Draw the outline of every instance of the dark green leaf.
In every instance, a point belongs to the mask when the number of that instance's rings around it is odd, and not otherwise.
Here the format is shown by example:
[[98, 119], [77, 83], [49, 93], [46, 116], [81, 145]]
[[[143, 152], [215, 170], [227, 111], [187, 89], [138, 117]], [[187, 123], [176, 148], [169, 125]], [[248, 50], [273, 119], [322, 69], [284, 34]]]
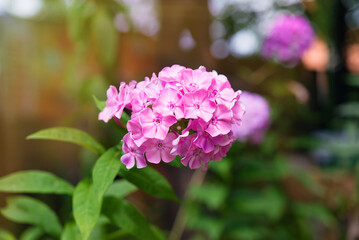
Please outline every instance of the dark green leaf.
[[121, 165], [120, 156], [120, 150], [114, 147], [105, 152], [97, 161], [93, 169], [92, 175], [93, 177], [93, 184], [94, 188], [96, 191], [101, 202], [103, 195], [106, 191], [109, 186], [113, 181], [118, 173], [119, 170]]
[[44, 231], [56, 237], [59, 237], [61, 232], [61, 226], [57, 217], [55, 213], [46, 205], [42, 202], [38, 200], [29, 197], [21, 196], [13, 197], [7, 199], [7, 207], [1, 209], [1, 214], [10, 220], [19, 223], [32, 224], [40, 228]]
[[37, 227], [30, 227], [23, 232], [20, 237], [20, 240], [36, 240], [40, 239], [40, 238], [44, 233], [42, 229]]
[[81, 233], [83, 240], [87, 240], [96, 224], [99, 217], [101, 206], [98, 196], [92, 184], [90, 179], [85, 179], [79, 183], [75, 190], [73, 198], [73, 205], [74, 217], [77, 225]]
[[145, 192], [156, 197], [167, 199], [175, 201], [178, 201], [178, 199], [173, 191], [172, 187], [164, 177], [159, 173], [155, 170], [149, 166], [141, 169], [135, 169], [127, 170], [121, 167], [119, 174], [130, 182], [132, 183]]
[[146, 240], [150, 240], [155, 239], [153, 240], [161, 239], [159, 234], [153, 230], [151, 226], [148, 222], [135, 207], [125, 200], [111, 197], [105, 197], [102, 211], [112, 222], [123, 230], [128, 232], [134, 235], [140, 239]]
[[75, 223], [71, 222], [68, 223], [67, 222], [61, 236], [61, 240], [81, 240], [81, 235], [78, 228]]
[[105, 195], [106, 196], [110, 197], [110, 196], [118, 198], [122, 198], [133, 192], [137, 190], [137, 187], [131, 183], [126, 180], [122, 179], [122, 180], [115, 181], [114, 183], [110, 185]]
[[81, 146], [86, 147], [95, 152], [99, 154], [101, 154], [105, 152], [105, 151], [104, 147], [84, 131], [72, 128], [64, 127], [54, 127], [56, 128], [52, 128], [41, 130], [35, 133], [28, 136], [27, 139], [41, 139], [54, 140], [68, 142], [80, 145]]
[[72, 185], [65, 181], [50, 173], [36, 170], [30, 170], [28, 171], [23, 171], [11, 174], [0, 178], [0, 191], [4, 192], [23, 193], [36, 193], [67, 194], [71, 195], [74, 189]]

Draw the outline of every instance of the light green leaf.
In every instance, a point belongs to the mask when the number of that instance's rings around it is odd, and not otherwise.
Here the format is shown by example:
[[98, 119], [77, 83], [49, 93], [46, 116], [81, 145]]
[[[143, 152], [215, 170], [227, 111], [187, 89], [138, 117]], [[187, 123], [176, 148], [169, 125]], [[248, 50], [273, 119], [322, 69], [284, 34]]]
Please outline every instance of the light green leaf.
[[102, 211], [112, 222], [123, 230], [128, 232], [134, 235], [140, 239], [147, 240], [153, 240], [162, 239], [158, 233], [153, 230], [151, 226], [148, 222], [134, 206], [127, 201], [122, 199], [119, 199], [111, 197], [105, 197]]
[[3, 240], [16, 240], [16, 239], [13, 234], [5, 230], [1, 229], [0, 230], [0, 239]]
[[75, 221], [81, 233], [83, 240], [87, 240], [91, 233], [99, 217], [100, 212], [101, 208], [101, 204], [98, 198], [96, 191], [95, 191], [90, 179], [85, 179], [79, 183], [75, 190], [73, 198], [73, 208]]
[[131, 183], [126, 180], [122, 179], [117, 181], [116, 181], [112, 184], [109, 187], [106, 193], [105, 192], [105, 196], [110, 197], [110, 196], [118, 198], [122, 198], [133, 192], [137, 190], [137, 187]]
[[42, 229], [37, 227], [30, 227], [23, 232], [20, 237], [20, 240], [36, 240], [40, 239], [40, 238], [44, 233]]
[[109, 185], [113, 182], [113, 181], [118, 173], [119, 170], [121, 165], [120, 156], [120, 150], [114, 147], [105, 152], [97, 161], [93, 169], [92, 175], [93, 177], [93, 185], [98, 195], [100, 202]]
[[68, 142], [80, 145], [81, 146], [88, 148], [99, 154], [101, 154], [105, 152], [105, 148], [87, 133], [81, 130], [67, 127], [54, 127], [56, 128], [52, 128], [41, 130], [35, 133], [28, 136], [27, 139], [41, 139], [54, 140]]
[[99, 111], [101, 111], [105, 108], [106, 104], [106, 101], [102, 101], [98, 99], [97, 98], [97, 97], [93, 95], [93, 97], [95, 104]]
[[3, 216], [13, 221], [18, 223], [31, 224], [36, 226], [40, 228], [44, 231], [56, 237], [59, 237], [61, 232], [61, 226], [58, 219], [56, 215], [47, 205], [40, 201], [29, 197], [21, 196], [15, 196], [7, 199], [7, 206], [0, 210]]
[[77, 228], [76, 224], [72, 222], [67, 222], [61, 236], [61, 240], [81, 240], [81, 235], [78, 228]]
[[30, 170], [28, 171], [23, 171], [10, 174], [1, 178], [0, 179], [0, 192], [26, 193], [28, 193], [65, 194], [71, 195], [74, 189], [72, 185], [65, 181], [50, 173], [36, 170]]
[[155, 170], [149, 166], [141, 169], [135, 169], [127, 170], [121, 167], [119, 174], [130, 182], [132, 183], [145, 192], [156, 197], [167, 199], [175, 201], [179, 201], [175, 194], [171, 186], [165, 178], [159, 173]]

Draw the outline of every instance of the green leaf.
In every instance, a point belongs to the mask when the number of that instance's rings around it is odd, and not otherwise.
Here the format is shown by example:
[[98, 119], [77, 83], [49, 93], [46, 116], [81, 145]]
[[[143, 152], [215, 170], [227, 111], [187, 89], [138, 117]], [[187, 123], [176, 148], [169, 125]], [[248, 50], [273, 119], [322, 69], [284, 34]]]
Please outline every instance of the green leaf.
[[140, 239], [147, 240], [153, 240], [162, 239], [160, 234], [153, 230], [151, 226], [148, 222], [134, 206], [127, 201], [122, 199], [119, 199], [111, 197], [105, 197], [102, 211], [112, 222], [123, 230], [128, 232], [134, 235]]
[[59, 237], [61, 232], [61, 226], [58, 219], [56, 215], [47, 205], [40, 201], [29, 197], [21, 196], [15, 196], [7, 199], [7, 207], [1, 209], [1, 214], [10, 220], [18, 223], [31, 224], [36, 226], [40, 228], [44, 231], [56, 237]]
[[112, 184], [109, 187], [106, 193], [105, 192], [105, 196], [110, 197], [110, 196], [118, 198], [122, 198], [133, 192], [137, 190], [137, 187], [131, 183], [126, 180], [122, 179], [117, 181], [116, 181]]
[[93, 97], [95, 104], [99, 111], [101, 111], [105, 108], [106, 104], [106, 101], [102, 101], [98, 99], [97, 98], [97, 97], [93, 95]]
[[5, 230], [1, 229], [0, 230], [0, 239], [3, 240], [16, 240], [15, 236], [11, 233]]
[[81, 235], [78, 228], [77, 228], [76, 224], [72, 222], [67, 222], [61, 236], [61, 240], [81, 240]]
[[101, 200], [104, 194], [117, 175], [121, 165], [120, 156], [120, 150], [114, 147], [110, 149], [102, 155], [101, 156], [97, 161], [93, 169], [92, 175], [93, 177], [93, 184], [94, 188], [96, 191], [101, 202]]
[[80, 145], [81, 146], [88, 148], [99, 154], [101, 154], [105, 152], [105, 148], [88, 134], [84, 131], [72, 128], [64, 127], [54, 127], [56, 128], [52, 128], [41, 130], [35, 133], [28, 136], [27, 139], [41, 139], [54, 140], [68, 142]]
[[98, 198], [96, 191], [95, 191], [90, 179], [85, 179], [79, 183], [75, 190], [73, 198], [73, 208], [75, 221], [81, 233], [83, 240], [87, 240], [96, 224], [100, 214], [101, 207], [101, 203]]
[[20, 237], [20, 240], [36, 240], [40, 239], [40, 238], [44, 233], [42, 229], [37, 227], [30, 227], [23, 232]]
[[66, 194], [71, 195], [74, 190], [73, 186], [69, 183], [65, 181], [50, 173], [36, 170], [30, 170], [28, 171], [23, 171], [10, 174], [1, 178], [0, 179], [0, 192], [26, 193], [35, 193], [58, 194]]
[[147, 165], [147, 167], [140, 169], [135, 169], [127, 170], [121, 167], [119, 174], [130, 182], [132, 183], [145, 192], [156, 197], [167, 199], [175, 201], [179, 201], [175, 194], [171, 186], [165, 178], [159, 173], [151, 167]]

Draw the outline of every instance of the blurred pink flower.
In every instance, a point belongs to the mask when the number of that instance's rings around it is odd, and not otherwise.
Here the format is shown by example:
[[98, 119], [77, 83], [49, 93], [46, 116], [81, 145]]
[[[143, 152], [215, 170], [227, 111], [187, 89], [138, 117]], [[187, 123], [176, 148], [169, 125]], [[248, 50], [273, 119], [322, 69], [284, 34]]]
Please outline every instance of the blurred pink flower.
[[235, 137], [240, 141], [250, 141], [254, 143], [258, 143], [262, 142], [264, 135], [268, 128], [270, 124], [270, 106], [265, 98], [257, 94], [243, 91], [240, 97], [241, 102], [246, 106], [246, 114], [243, 116], [241, 125], [236, 124], [232, 125], [232, 130]]
[[314, 39], [314, 31], [309, 21], [305, 18], [301, 16], [291, 15], [287, 14], [283, 14], [276, 19], [269, 33], [265, 38], [262, 48], [262, 55], [266, 58], [273, 58], [285, 63], [296, 64], [300, 60], [302, 55], [305, 50], [309, 48], [311, 44]]

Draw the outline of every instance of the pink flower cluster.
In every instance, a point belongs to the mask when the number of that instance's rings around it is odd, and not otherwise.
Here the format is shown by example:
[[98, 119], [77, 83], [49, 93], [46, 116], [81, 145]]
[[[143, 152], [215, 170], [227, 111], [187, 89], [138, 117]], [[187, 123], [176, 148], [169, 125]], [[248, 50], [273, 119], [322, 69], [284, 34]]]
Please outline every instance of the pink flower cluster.
[[245, 111], [240, 99], [240, 91], [234, 92], [227, 78], [223, 75], [219, 75], [216, 71], [208, 72], [203, 66], [195, 70], [176, 65], [162, 69], [158, 75], [153, 74], [151, 78], [146, 77], [144, 81], [138, 82], [132, 81], [128, 85], [122, 82], [118, 90], [112, 85], [107, 91], [107, 97], [106, 106], [99, 115], [99, 119], [108, 122], [112, 117], [120, 118], [125, 107], [132, 111], [131, 118], [127, 124], [128, 133], [123, 138], [123, 150], [125, 154], [120, 158], [129, 170], [136, 164], [137, 168], [142, 168], [147, 165], [146, 160], [151, 163], [158, 164], [161, 160], [167, 163], [172, 161], [178, 154], [181, 158], [181, 163], [193, 169], [208, 165], [209, 161], [217, 161], [222, 159], [226, 154], [235, 140], [231, 129], [233, 125], [240, 125]]

